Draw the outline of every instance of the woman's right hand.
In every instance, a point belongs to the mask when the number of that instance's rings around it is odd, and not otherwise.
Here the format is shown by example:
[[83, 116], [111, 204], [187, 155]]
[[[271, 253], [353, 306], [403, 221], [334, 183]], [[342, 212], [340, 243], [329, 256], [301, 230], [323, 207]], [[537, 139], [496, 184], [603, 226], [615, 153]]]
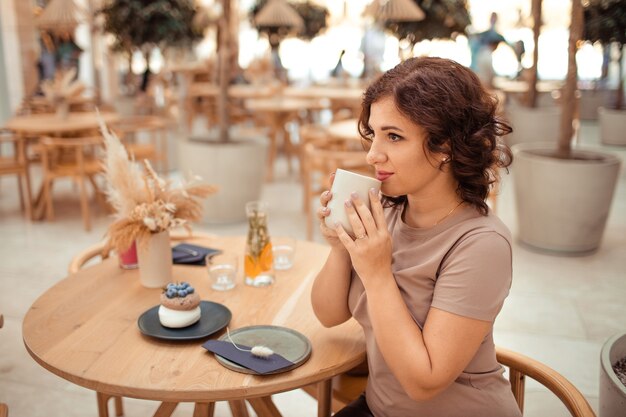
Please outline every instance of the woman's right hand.
[[334, 249], [340, 249], [345, 251], [345, 247], [339, 239], [335, 230], [333, 227], [328, 227], [325, 222], [326, 217], [330, 215], [330, 209], [327, 207], [328, 203], [332, 198], [332, 194], [330, 190], [326, 190], [321, 194], [320, 199], [321, 207], [319, 207], [317, 211], [317, 215], [320, 221], [320, 228], [322, 235], [329, 245]]

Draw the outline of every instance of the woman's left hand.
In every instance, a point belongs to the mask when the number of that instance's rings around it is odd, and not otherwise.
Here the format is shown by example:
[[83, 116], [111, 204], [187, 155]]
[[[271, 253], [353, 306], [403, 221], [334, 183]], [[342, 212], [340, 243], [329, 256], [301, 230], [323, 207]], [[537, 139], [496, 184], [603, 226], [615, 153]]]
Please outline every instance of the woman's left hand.
[[391, 237], [388, 231], [379, 194], [374, 190], [370, 190], [369, 197], [371, 204], [371, 212], [357, 194], [353, 193], [352, 198], [345, 203], [347, 214], [355, 235], [355, 240], [350, 236], [341, 225], [337, 225], [335, 229], [340, 240], [350, 255], [353, 267], [364, 283], [372, 277], [382, 276], [391, 272], [392, 250]]

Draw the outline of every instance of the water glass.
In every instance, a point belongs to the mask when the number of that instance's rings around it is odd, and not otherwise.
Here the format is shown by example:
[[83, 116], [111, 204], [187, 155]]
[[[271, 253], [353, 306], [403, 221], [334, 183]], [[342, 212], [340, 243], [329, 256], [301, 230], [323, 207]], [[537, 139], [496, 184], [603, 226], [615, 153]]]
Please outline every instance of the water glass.
[[225, 291], [233, 289], [235, 287], [238, 268], [238, 258], [235, 254], [223, 253], [221, 254], [211, 255], [207, 256], [206, 261], [211, 282], [211, 286], [214, 290], [221, 291]]
[[296, 243], [295, 237], [272, 237], [273, 265], [275, 270], [288, 270], [293, 266], [294, 262]]

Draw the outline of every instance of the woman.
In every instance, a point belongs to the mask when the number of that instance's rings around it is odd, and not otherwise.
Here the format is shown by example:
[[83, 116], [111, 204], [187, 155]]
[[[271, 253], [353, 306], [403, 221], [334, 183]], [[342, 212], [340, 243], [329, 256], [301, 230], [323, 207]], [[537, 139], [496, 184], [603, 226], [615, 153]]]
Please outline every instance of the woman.
[[497, 175], [497, 169], [511, 164], [511, 151], [496, 139], [512, 130], [496, 116], [496, 100], [485, 91], [472, 71], [450, 60], [437, 58], [415, 58], [403, 62], [374, 82], [364, 96], [358, 131], [369, 146], [367, 159], [382, 182], [382, 199], [372, 190], [369, 195], [371, 212], [355, 194], [344, 204], [356, 237], [349, 236], [340, 225], [330, 229], [324, 223], [332, 193], [325, 191], [320, 198], [322, 205], [318, 212], [322, 233], [332, 250], [313, 287], [312, 301], [315, 314], [324, 326], [332, 327], [354, 317], [364, 328], [368, 358], [369, 376], [366, 393], [335, 416], [418, 417], [520, 416], [508, 382], [502, 375], [502, 367], [497, 363], [492, 335], [493, 324], [511, 285], [511, 238], [506, 226], [490, 212], [485, 200]]

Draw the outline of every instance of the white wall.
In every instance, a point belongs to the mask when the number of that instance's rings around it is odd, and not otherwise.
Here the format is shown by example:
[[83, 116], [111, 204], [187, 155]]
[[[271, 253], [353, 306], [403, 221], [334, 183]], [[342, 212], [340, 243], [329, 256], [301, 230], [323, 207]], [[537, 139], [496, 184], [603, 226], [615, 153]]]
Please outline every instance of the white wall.
[[[3, 96], [0, 100], [0, 125], [11, 115], [17, 110], [24, 94], [23, 87], [23, 80], [21, 70], [21, 57], [19, 47], [17, 20], [15, 14], [14, 2], [24, 0], [2, 0], [0, 3], [0, 41], [2, 44], [0, 48], [0, 53], [2, 56], [0, 70], [0, 95]], [[4, 79], [5, 84], [1, 81]]]

